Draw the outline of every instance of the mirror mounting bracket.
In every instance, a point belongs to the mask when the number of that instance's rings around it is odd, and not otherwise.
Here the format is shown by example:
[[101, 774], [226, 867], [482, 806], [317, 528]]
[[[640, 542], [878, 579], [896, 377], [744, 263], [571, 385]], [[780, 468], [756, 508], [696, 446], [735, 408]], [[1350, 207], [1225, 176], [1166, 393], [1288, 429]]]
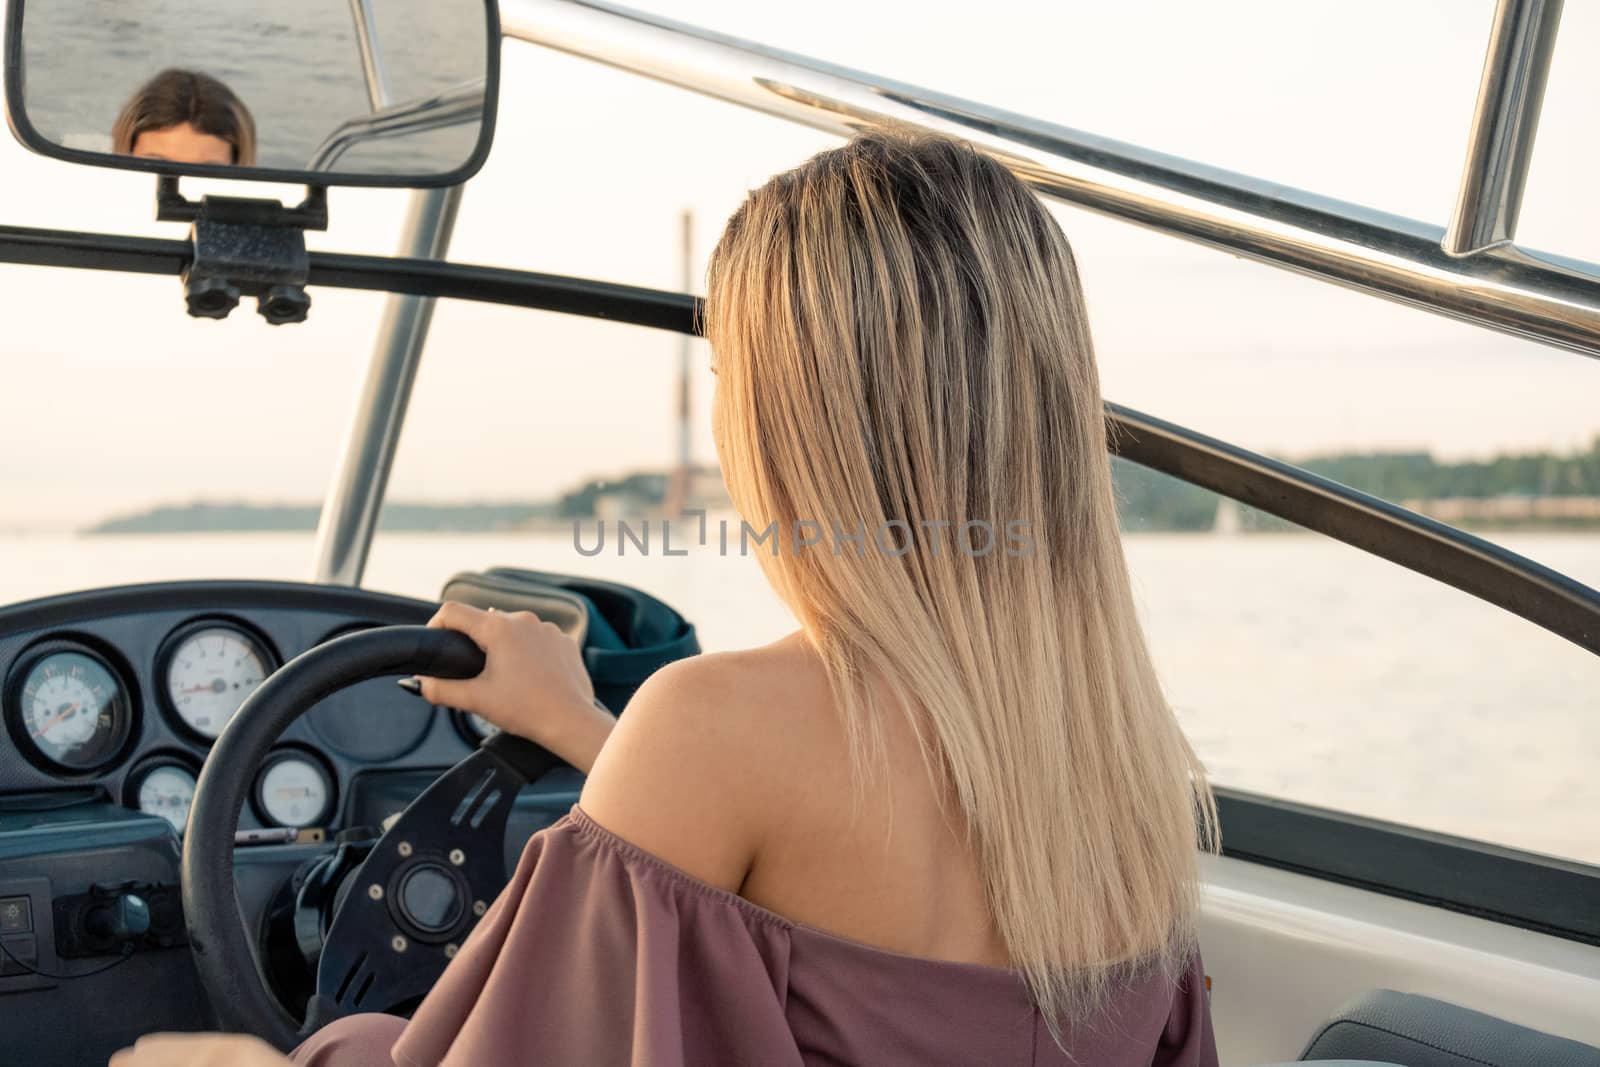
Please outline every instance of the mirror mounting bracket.
[[157, 184], [157, 221], [190, 221], [193, 256], [182, 273], [188, 312], [193, 317], [226, 319], [244, 294], [257, 297], [258, 312], [273, 326], [305, 321], [311, 300], [304, 287], [309, 274], [309, 258], [304, 239], [305, 230], [325, 230], [328, 225], [327, 189], [323, 186], [310, 186], [302, 203], [290, 207], [272, 199], [204, 196], [196, 202], [183, 197], [176, 176], [161, 176]]

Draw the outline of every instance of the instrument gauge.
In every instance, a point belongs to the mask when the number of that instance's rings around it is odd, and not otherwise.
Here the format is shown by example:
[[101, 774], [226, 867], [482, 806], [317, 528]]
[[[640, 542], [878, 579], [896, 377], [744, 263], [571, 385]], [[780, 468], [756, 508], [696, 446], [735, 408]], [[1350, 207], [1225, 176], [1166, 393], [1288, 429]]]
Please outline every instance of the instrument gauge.
[[244, 701], [273, 670], [273, 660], [264, 643], [235, 624], [220, 622], [201, 622], [182, 629], [169, 638], [159, 658], [158, 673], [165, 705], [180, 727], [206, 741], [215, 740]]
[[132, 699], [118, 672], [99, 654], [77, 645], [60, 645], [25, 662], [14, 678], [7, 709], [7, 718], [20, 749], [30, 758], [50, 769], [80, 772], [98, 769], [115, 760], [124, 748], [132, 730], [134, 715]]
[[127, 804], [146, 814], [158, 815], [166, 819], [180, 835], [184, 832], [196, 785], [196, 774], [187, 764], [171, 757], [159, 757], [136, 768], [129, 777], [125, 795]]
[[332, 814], [334, 797], [334, 784], [330, 774], [316, 758], [300, 750], [287, 750], [270, 757], [258, 777], [254, 796], [258, 815], [271, 824], [298, 829], [324, 825]]

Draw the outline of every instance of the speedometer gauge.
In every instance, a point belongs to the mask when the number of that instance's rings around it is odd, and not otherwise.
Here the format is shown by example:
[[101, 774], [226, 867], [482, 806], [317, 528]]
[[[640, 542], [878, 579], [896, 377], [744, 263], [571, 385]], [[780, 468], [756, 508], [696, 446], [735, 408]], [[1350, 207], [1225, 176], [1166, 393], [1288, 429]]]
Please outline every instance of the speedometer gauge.
[[257, 780], [255, 795], [257, 813], [267, 821], [280, 826], [302, 828], [323, 825], [332, 813], [334, 788], [331, 778], [320, 762], [309, 754], [298, 750], [286, 750], [278, 753], [267, 762]]
[[96, 652], [72, 644], [41, 653], [24, 664], [8, 694], [7, 717], [19, 747], [26, 755], [49, 768], [79, 771], [94, 770], [114, 760], [124, 747], [132, 729], [133, 709], [131, 698], [114, 668]]
[[170, 637], [160, 657], [161, 683], [166, 706], [181, 727], [206, 740], [215, 739], [244, 701], [272, 670], [272, 660], [263, 643], [236, 625], [210, 621], [187, 627]]

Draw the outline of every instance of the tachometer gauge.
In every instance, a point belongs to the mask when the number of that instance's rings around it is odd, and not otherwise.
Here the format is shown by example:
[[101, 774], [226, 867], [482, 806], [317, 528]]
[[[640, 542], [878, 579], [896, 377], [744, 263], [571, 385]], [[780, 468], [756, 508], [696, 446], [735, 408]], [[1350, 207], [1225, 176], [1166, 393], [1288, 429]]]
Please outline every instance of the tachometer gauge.
[[280, 826], [299, 828], [324, 825], [333, 809], [334, 785], [328, 773], [318, 760], [306, 753], [289, 749], [270, 758], [257, 779], [255, 798], [258, 813], [264, 820]]
[[196, 776], [189, 766], [171, 757], [159, 757], [136, 768], [129, 778], [125, 796], [129, 805], [146, 814], [158, 815], [170, 822], [180, 835], [184, 832], [196, 785]]
[[170, 637], [159, 659], [161, 683], [166, 706], [180, 725], [206, 741], [216, 738], [243, 702], [272, 670], [272, 658], [260, 641], [235, 625], [212, 621], [187, 627]]
[[116, 759], [132, 731], [133, 703], [119, 676], [105, 659], [88, 649], [72, 645], [39, 654], [25, 663], [12, 688], [7, 717], [22, 752], [51, 769], [85, 771], [99, 768]]

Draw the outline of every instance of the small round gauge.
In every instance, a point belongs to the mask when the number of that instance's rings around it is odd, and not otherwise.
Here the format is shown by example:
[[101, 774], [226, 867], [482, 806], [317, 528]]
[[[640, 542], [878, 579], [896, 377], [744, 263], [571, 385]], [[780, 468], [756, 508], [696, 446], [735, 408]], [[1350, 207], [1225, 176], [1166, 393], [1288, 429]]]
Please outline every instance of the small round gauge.
[[456, 710], [456, 719], [458, 727], [469, 743], [477, 745], [501, 732], [500, 728], [478, 714]]
[[160, 657], [160, 675], [165, 703], [180, 725], [204, 740], [215, 740], [249, 694], [271, 673], [273, 660], [261, 641], [233, 624], [210, 622], [187, 627], [170, 637]]
[[196, 785], [196, 775], [187, 765], [172, 758], [158, 758], [136, 769], [130, 776], [126, 795], [131, 806], [146, 814], [158, 815], [168, 820], [180, 835], [184, 832]]
[[25, 665], [14, 688], [7, 716], [22, 751], [56, 770], [87, 771], [106, 765], [119, 755], [130, 735], [134, 715], [131, 697], [116, 672], [104, 658], [86, 648], [73, 645], [60, 647], [35, 657]]
[[334, 786], [331, 777], [318, 760], [306, 753], [292, 750], [278, 753], [268, 761], [258, 778], [255, 791], [256, 808], [263, 819], [279, 826], [303, 828], [324, 824], [333, 809]]

